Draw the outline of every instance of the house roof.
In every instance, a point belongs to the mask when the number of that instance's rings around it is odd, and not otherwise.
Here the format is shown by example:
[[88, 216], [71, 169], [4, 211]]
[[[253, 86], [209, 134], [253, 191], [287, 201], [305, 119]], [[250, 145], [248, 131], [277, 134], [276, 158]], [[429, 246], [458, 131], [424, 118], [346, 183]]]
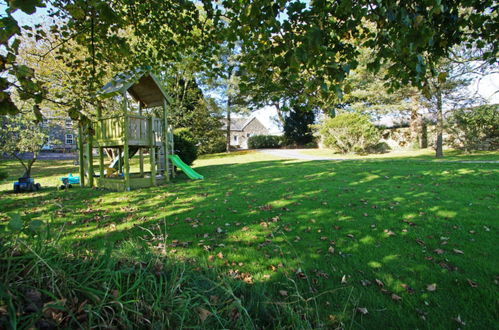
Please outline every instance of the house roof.
[[162, 87], [158, 79], [151, 71], [150, 67], [145, 67], [143, 68], [139, 68], [126, 72], [117, 74], [112, 80], [103, 87], [99, 93], [101, 97], [105, 98], [110, 97], [128, 92], [135, 100], [141, 103], [144, 108], [154, 107], [163, 105], [163, 99], [170, 99]]
[[[245, 118], [231, 118], [231, 128], [230, 126], [231, 131], [243, 131], [248, 124], [252, 121], [256, 119], [257, 121], [256, 117], [252, 116], [253, 117]], [[227, 128], [227, 119], [225, 118], [220, 120], [223, 122], [222, 130], [226, 130]]]

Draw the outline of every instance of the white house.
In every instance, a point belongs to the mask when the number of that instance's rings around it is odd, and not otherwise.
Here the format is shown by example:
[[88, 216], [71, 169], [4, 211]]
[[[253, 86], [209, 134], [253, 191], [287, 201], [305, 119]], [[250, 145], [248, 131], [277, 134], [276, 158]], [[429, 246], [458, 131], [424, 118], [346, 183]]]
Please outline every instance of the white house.
[[[247, 118], [231, 118], [230, 133], [230, 145], [235, 148], [248, 149], [248, 141], [249, 137], [257, 135], [269, 135], [269, 131], [255, 116]], [[227, 119], [222, 119], [223, 126], [222, 130], [227, 131]]]

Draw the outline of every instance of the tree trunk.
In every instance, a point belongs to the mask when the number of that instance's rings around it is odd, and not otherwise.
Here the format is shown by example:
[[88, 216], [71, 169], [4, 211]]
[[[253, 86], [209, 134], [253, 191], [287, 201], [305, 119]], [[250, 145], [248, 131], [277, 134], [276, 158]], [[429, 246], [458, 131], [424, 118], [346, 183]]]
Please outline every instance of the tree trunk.
[[440, 158], [443, 157], [443, 118], [442, 99], [442, 95], [440, 89], [438, 89], [436, 93], [437, 109], [437, 123], [436, 127], [437, 131], [436, 146], [435, 145], [436, 154], [436, 158]]
[[227, 119], [226, 138], [226, 152], [229, 153], [230, 151], [230, 137], [231, 119], [231, 103], [230, 96], [228, 96], [227, 103]]
[[420, 126], [420, 117], [418, 113], [417, 112], [417, 108], [413, 107], [411, 110], [410, 129], [410, 135], [411, 143], [413, 148], [419, 148], [421, 147], [420, 138], [421, 131]]
[[285, 119], [281, 109], [280, 106], [279, 102], [275, 103], [274, 104], [275, 108], [276, 108], [278, 119], [282, 126], [284, 125], [284, 123]]

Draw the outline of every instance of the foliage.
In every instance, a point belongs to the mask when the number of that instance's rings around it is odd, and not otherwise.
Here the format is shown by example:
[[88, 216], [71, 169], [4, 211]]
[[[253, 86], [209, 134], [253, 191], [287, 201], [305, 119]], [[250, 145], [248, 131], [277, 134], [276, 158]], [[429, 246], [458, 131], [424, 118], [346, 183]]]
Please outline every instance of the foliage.
[[336, 150], [342, 153], [349, 153], [353, 152], [360, 153], [365, 152], [371, 147], [375, 146], [378, 142], [380, 138], [380, 133], [376, 127], [372, 124], [367, 116], [355, 113], [342, 113], [333, 118], [327, 118], [322, 124], [319, 131], [325, 146]]
[[453, 147], [463, 147], [466, 151], [479, 150], [484, 142], [489, 142], [491, 150], [497, 150], [499, 147], [499, 105], [495, 104], [496, 105], [485, 105], [472, 108], [466, 108], [453, 111], [450, 117], [448, 126], [450, 131], [457, 139], [456, 143]]
[[282, 138], [280, 136], [266, 135], [254, 135], [256, 136], [251, 136], [248, 140], [248, 147], [251, 149], [274, 148], [278, 148], [280, 147], [282, 142]]
[[191, 165], [198, 156], [198, 148], [196, 144], [196, 140], [193, 134], [186, 128], [174, 129], [174, 146], [175, 152], [186, 164]]
[[296, 107], [289, 112], [285, 118], [284, 127], [284, 144], [288, 145], [301, 146], [312, 142], [314, 138], [312, 130], [310, 125], [314, 124], [315, 118], [315, 112], [300, 107]]
[[179, 128], [186, 128], [191, 132], [198, 148], [199, 154], [215, 153], [225, 150], [225, 143], [224, 132], [221, 131], [222, 124], [220, 120], [222, 117], [220, 108], [213, 99], [204, 96], [202, 91], [194, 78], [187, 71], [175, 71], [167, 71], [165, 75], [166, 89], [173, 101], [169, 106], [169, 124], [176, 129]]
[[6, 226], [0, 224], [0, 240], [1, 238], [1, 234], [4, 234], [5, 229], [8, 229], [7, 234], [8, 236], [24, 234], [27, 235], [34, 235], [41, 234], [44, 227], [43, 221], [35, 219], [33, 220], [20, 214], [17, 212], [12, 212], [8, 214], [9, 220]]
[[[35, 121], [31, 112], [0, 117], [0, 154], [6, 154], [17, 159], [21, 163], [24, 168], [24, 172], [23, 177], [30, 177], [31, 173], [31, 169], [39, 154], [39, 153], [49, 137], [47, 129]], [[31, 153], [31, 158], [25, 159]]]
[[[307, 3], [288, 0], [281, 0], [271, 4], [266, 0], [257, 0], [248, 5], [235, 1], [210, 2], [176, 1], [159, 1], [53, 0], [48, 11], [52, 19], [48, 31], [58, 38], [53, 50], [71, 69], [68, 74], [88, 87], [85, 99], [74, 98], [68, 106], [72, 118], [84, 119], [88, 114], [86, 103], [92, 104], [93, 95], [105, 76], [126, 66], [150, 65], [160, 72], [189, 54], [197, 54], [200, 62], [207, 64], [224, 44], [242, 54], [240, 71], [272, 83], [277, 99], [291, 95], [284, 92], [288, 82], [302, 92], [294, 95], [316, 95], [313, 104], [330, 104], [335, 97], [341, 98], [344, 79], [358, 64], [359, 44], [354, 40], [362, 40], [361, 46], [375, 50], [368, 68], [375, 71], [384, 63], [391, 63], [387, 75], [395, 87], [406, 84], [423, 87], [428, 77], [438, 75], [435, 65], [454, 45], [461, 44], [485, 49], [480, 58], [494, 63], [498, 53], [495, 30], [497, 5], [491, 0], [452, 1], [448, 0], [429, 0], [423, 5], [417, 2], [375, 1], [315, 1]], [[1, 109], [2, 113], [19, 111], [9, 98], [11, 87], [19, 88], [22, 94], [33, 99], [38, 104], [45, 96], [43, 84], [37, 80], [30, 68], [17, 62], [17, 51], [22, 33], [39, 40], [46, 38], [47, 34], [40, 24], [33, 26], [20, 26], [12, 14], [16, 9], [32, 15], [38, 7], [44, 7], [48, 0], [7, 1], [6, 17], [2, 17], [0, 42], [5, 49], [0, 69], [15, 80], [2, 80]], [[216, 72], [226, 71], [227, 67], [214, 65], [209, 68]], [[82, 56], [73, 56], [73, 44]], [[291, 100], [300, 104], [304, 100]]]

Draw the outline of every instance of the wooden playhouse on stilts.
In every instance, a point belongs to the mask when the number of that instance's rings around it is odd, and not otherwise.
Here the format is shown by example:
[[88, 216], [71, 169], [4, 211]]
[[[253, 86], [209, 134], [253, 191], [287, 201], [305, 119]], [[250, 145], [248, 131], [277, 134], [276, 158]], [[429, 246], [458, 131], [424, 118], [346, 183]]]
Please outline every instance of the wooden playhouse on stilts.
[[[102, 109], [99, 110], [97, 120], [88, 127], [80, 126], [79, 143], [80, 185], [84, 186], [104, 188], [117, 191], [127, 191], [133, 189], [155, 186], [168, 182], [174, 173], [169, 157], [174, 154], [173, 135], [168, 123], [168, 103], [169, 97], [163, 89], [157, 77], [148, 70], [139, 69], [129, 73], [117, 75], [111, 82], [104, 86], [99, 94], [103, 98], [114, 98], [120, 102], [120, 111], [115, 111], [111, 116], [102, 116]], [[94, 173], [94, 149], [98, 149], [98, 174]], [[134, 168], [139, 167], [137, 171], [131, 172], [131, 158], [138, 159], [134, 164]], [[114, 155], [112, 162], [105, 164], [105, 158], [110, 154]], [[133, 101], [138, 102], [134, 106]]]

